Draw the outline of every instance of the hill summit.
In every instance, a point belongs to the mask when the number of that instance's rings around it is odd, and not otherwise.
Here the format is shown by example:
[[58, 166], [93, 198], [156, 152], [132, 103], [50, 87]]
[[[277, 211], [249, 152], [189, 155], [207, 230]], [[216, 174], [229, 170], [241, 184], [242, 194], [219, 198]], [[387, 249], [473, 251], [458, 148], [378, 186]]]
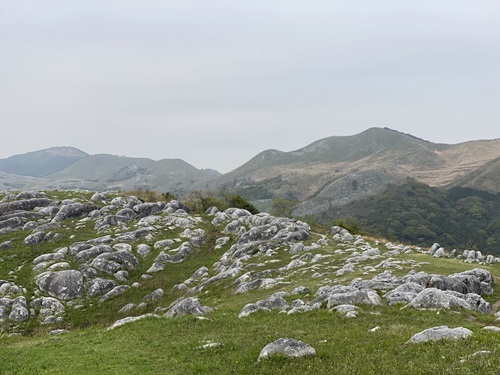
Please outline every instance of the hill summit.
[[0, 159], [0, 171], [21, 176], [42, 177], [67, 167], [73, 163], [88, 156], [85, 152], [73, 147], [66, 147], [53, 147], [45, 149], [12, 156], [5, 159]]

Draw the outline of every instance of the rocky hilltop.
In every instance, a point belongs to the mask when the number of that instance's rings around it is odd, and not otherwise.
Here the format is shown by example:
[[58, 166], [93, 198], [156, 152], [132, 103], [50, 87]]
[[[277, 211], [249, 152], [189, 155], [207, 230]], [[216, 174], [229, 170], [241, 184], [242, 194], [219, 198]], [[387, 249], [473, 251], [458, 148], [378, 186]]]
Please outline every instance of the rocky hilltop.
[[[497, 293], [494, 282], [500, 259], [474, 251], [449, 251], [436, 244], [428, 250], [353, 235], [343, 228], [334, 227], [326, 234], [315, 233], [307, 223], [264, 213], [254, 214], [237, 207], [219, 211], [215, 206], [203, 214], [194, 214], [182, 202], [144, 202], [135, 197], [110, 192], [96, 193], [85, 191], [50, 192], [27, 191], [18, 193], [5, 193], [0, 196], [0, 327], [4, 335], [60, 334], [94, 325], [105, 326], [110, 330], [144, 319], [171, 319], [184, 315], [204, 317], [231, 315], [241, 320], [265, 314], [301, 315], [304, 320], [329, 312], [343, 319], [358, 319], [374, 311], [378, 314], [393, 314], [401, 308], [423, 314], [430, 310], [477, 314], [478, 328], [495, 319]], [[296, 356], [315, 356], [317, 343], [304, 343], [293, 338], [282, 338], [262, 349], [260, 360], [278, 353]], [[458, 331], [440, 326], [405, 340], [412, 342], [487, 335], [461, 327]], [[206, 345], [221, 346], [225, 343], [212, 342]]]

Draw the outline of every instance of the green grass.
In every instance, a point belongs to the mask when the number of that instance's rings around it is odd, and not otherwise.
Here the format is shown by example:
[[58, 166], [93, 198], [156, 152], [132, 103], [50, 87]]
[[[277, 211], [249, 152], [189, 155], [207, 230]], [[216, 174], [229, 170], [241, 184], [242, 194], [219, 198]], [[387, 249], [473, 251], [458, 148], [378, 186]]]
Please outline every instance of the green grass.
[[[212, 314], [207, 322], [192, 317], [173, 319], [150, 319], [138, 322], [110, 331], [94, 328], [56, 337], [4, 339], [0, 352], [2, 374], [66, 374], [72, 372], [110, 374], [254, 374], [325, 373], [348, 374], [475, 373], [494, 373], [500, 364], [498, 357], [498, 334], [480, 331], [481, 322], [464, 322], [464, 317], [454, 312], [421, 312], [409, 310], [401, 312], [398, 307], [382, 307], [374, 309], [364, 309], [357, 319], [343, 319], [340, 315], [326, 310], [300, 315], [286, 315], [273, 312], [255, 314], [243, 319], [237, 319], [234, 310], [218, 311]], [[291, 337], [302, 340], [316, 348], [317, 357], [301, 359], [275, 358], [257, 362], [260, 351], [266, 344], [281, 337]], [[434, 325], [465, 326], [476, 332], [472, 339], [417, 345], [405, 344], [414, 333]], [[491, 355], [460, 363], [460, 359], [481, 350], [492, 350]], [[222, 343], [220, 347], [209, 349], [198, 348], [208, 341]], [[376, 326], [382, 328], [373, 334], [367, 331]]]

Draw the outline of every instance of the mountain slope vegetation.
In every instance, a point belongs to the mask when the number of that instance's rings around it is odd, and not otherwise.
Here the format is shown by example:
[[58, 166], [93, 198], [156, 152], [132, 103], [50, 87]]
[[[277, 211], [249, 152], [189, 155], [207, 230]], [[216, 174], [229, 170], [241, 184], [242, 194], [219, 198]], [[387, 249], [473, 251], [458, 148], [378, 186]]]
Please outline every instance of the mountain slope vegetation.
[[326, 212], [318, 218], [322, 222], [327, 223], [344, 218], [367, 231], [394, 240], [426, 246], [431, 246], [434, 242], [438, 242], [443, 246], [450, 248], [475, 249], [494, 254], [500, 254], [498, 247], [500, 240], [500, 194], [494, 194], [469, 188], [454, 187], [450, 189], [431, 187], [409, 179], [401, 185], [391, 185], [378, 195], [349, 203], [342, 207]]

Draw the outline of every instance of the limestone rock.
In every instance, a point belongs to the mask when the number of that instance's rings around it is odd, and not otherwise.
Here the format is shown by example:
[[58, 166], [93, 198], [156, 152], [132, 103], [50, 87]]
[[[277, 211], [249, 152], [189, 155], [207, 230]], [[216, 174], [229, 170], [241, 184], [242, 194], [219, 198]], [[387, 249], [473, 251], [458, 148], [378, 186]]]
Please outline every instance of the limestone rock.
[[431, 248], [430, 247], [429, 254], [430, 256], [434, 256], [435, 252], [441, 247], [438, 243], [434, 243]]
[[171, 308], [166, 312], [164, 316], [168, 318], [171, 318], [175, 316], [194, 315], [199, 316], [203, 316], [207, 314], [213, 310], [206, 306], [202, 306], [198, 298], [190, 297], [177, 303]]
[[94, 279], [89, 281], [87, 285], [87, 293], [88, 297], [93, 297], [102, 295], [108, 292], [118, 285], [114, 281], [107, 279], [100, 278], [96, 278]]
[[12, 309], [10, 314], [9, 315], [9, 319], [14, 321], [17, 322], [21, 322], [25, 321], [29, 319], [29, 312], [27, 308], [27, 302], [25, 297], [19, 297], [15, 299], [14, 299], [12, 303]]
[[108, 331], [122, 326], [129, 323], [148, 318], [159, 318], [159, 316], [155, 314], [148, 313], [140, 316], [123, 318], [117, 321], [111, 326], [107, 329]]
[[81, 272], [76, 270], [62, 270], [64, 271], [52, 272], [46, 272], [39, 275], [36, 279], [37, 286], [44, 292], [60, 300], [71, 300], [81, 298], [83, 293], [83, 276]]
[[100, 255], [100, 254], [112, 252], [114, 250], [108, 245], [104, 244], [100, 244], [100, 245], [91, 246], [90, 248], [87, 248], [80, 251], [75, 254], [75, 259], [79, 262], [80, 262], [92, 259]]
[[53, 220], [57, 222], [71, 218], [81, 217], [88, 214], [93, 211], [99, 208], [93, 204], [75, 203], [70, 203], [61, 207], [59, 211], [56, 215]]
[[39, 256], [32, 261], [32, 265], [35, 266], [41, 263], [46, 262], [52, 262], [64, 259], [64, 254], [55, 252], [57, 253], [53, 253], [45, 254]]
[[149, 245], [145, 244], [139, 244], [137, 247], [137, 253], [144, 257], [148, 255], [151, 251], [151, 247]]
[[154, 301], [158, 300], [162, 297], [164, 293], [163, 289], [159, 288], [160, 289], [157, 289], [150, 294], [145, 296], [143, 299], [143, 301]]
[[422, 343], [430, 341], [451, 340], [457, 340], [462, 338], [466, 338], [472, 335], [474, 333], [466, 328], [460, 327], [451, 329], [447, 326], [440, 326], [425, 330], [412, 336], [408, 342], [409, 343]]
[[375, 291], [371, 290], [364, 289], [345, 293], [335, 293], [330, 295], [327, 299], [328, 302], [327, 307], [330, 308], [337, 305], [347, 304], [354, 305], [360, 304], [373, 305], [382, 305], [382, 301], [378, 295]]
[[39, 231], [26, 237], [23, 242], [25, 246], [33, 245], [41, 243], [44, 239], [46, 235], [46, 233], [42, 231]]
[[424, 290], [424, 287], [418, 284], [411, 282], [399, 286], [391, 291], [387, 292], [384, 296], [387, 301], [389, 305], [393, 305], [397, 303], [407, 303], [412, 301], [418, 294]]
[[13, 245], [12, 241], [7, 241], [0, 243], [0, 250], [8, 249], [13, 248], [14, 245]]
[[262, 350], [259, 355], [258, 360], [259, 361], [273, 355], [278, 354], [284, 355], [290, 357], [298, 357], [315, 356], [316, 352], [314, 348], [307, 344], [301, 341], [289, 338], [281, 338], [266, 345]]
[[127, 290], [131, 288], [127, 285], [120, 285], [115, 287], [104, 295], [105, 296], [101, 297], [100, 302], [103, 302], [107, 300], [115, 297], [127, 291]]
[[442, 247], [438, 249], [437, 249], [433, 255], [434, 258], [444, 258], [445, 256], [445, 251]]

